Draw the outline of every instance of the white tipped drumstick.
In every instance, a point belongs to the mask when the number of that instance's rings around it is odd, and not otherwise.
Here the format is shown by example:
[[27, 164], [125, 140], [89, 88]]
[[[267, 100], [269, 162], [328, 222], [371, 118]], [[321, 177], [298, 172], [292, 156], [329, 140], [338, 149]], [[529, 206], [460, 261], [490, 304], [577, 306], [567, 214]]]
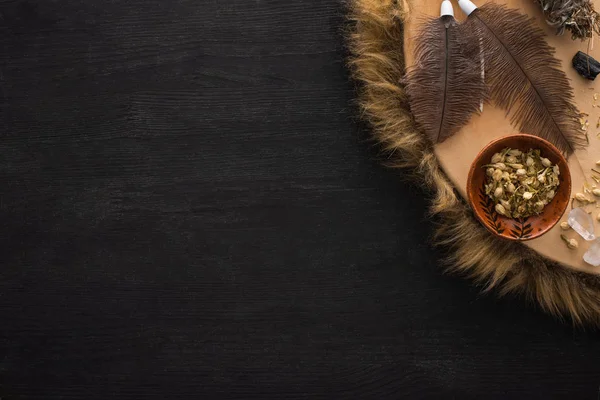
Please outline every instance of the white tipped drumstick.
[[477, 9], [477, 7], [474, 3], [469, 0], [458, 0], [459, 5], [463, 12], [468, 16], [475, 10]]
[[449, 15], [450, 16], [454, 17], [454, 12], [453, 7], [450, 1], [451, 0], [443, 0], [442, 4], [441, 5], [441, 10], [440, 15], [443, 16]]

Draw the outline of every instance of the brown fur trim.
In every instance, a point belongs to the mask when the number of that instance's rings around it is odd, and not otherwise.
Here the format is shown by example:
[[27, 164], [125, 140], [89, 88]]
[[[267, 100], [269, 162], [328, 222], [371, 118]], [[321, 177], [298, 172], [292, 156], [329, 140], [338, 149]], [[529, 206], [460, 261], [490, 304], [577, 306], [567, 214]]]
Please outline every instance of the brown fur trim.
[[430, 211], [440, 217], [442, 223], [435, 237], [437, 243], [449, 247], [452, 251], [446, 270], [471, 278], [486, 291], [493, 290], [500, 295], [519, 294], [537, 303], [545, 311], [561, 318], [569, 318], [577, 325], [589, 325], [600, 327], [600, 277], [573, 271], [544, 259], [532, 250], [518, 243], [498, 240], [490, 234], [474, 220], [468, 207], [458, 195], [440, 167], [430, 145], [425, 138], [415, 127], [402, 81], [405, 69], [403, 49], [403, 22], [409, 11], [406, 0], [349, 0], [349, 18], [351, 27], [347, 35], [351, 54], [349, 65], [354, 78], [359, 84], [359, 101], [364, 118], [371, 124], [374, 138], [388, 155], [393, 167], [408, 168], [435, 194]]

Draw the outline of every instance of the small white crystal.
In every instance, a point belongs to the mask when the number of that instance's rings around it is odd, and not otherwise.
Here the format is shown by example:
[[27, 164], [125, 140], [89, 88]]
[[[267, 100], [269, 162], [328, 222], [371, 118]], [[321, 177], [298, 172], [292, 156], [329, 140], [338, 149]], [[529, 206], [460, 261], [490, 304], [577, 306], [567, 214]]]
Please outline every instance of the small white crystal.
[[568, 218], [568, 223], [578, 234], [582, 236], [585, 240], [590, 241], [595, 239], [593, 218], [582, 208], [575, 208], [570, 211]]
[[583, 258], [585, 262], [594, 266], [600, 266], [600, 238], [594, 241], [591, 245], [588, 250], [584, 255]]

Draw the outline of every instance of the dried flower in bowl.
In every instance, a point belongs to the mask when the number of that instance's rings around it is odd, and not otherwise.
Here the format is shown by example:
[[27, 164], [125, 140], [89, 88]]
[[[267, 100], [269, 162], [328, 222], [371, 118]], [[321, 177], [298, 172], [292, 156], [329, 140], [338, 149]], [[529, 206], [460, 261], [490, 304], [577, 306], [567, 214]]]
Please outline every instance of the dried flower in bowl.
[[[504, 239], [520, 241], [535, 239], [547, 233], [559, 222], [571, 201], [572, 185], [571, 176], [567, 159], [555, 146], [540, 137], [524, 134], [516, 134], [498, 138], [488, 143], [474, 159], [469, 170], [466, 187], [467, 197], [474, 215], [489, 232]], [[528, 207], [533, 208], [532, 215], [519, 217], [515, 215], [526, 215]], [[548, 170], [538, 179], [539, 174], [537, 170]], [[521, 180], [527, 180], [528, 187], [522, 187]], [[545, 196], [541, 191], [545, 191], [547, 205], [543, 205]], [[556, 188], [544, 188], [549, 185]], [[520, 206], [525, 206], [519, 211]]]
[[483, 166], [486, 170], [485, 194], [494, 202], [496, 212], [510, 218], [522, 218], [541, 214], [543, 210], [555, 196], [560, 182], [560, 169], [547, 158], [543, 157], [539, 149], [530, 149], [526, 152], [517, 149], [505, 148], [491, 157], [490, 163]]

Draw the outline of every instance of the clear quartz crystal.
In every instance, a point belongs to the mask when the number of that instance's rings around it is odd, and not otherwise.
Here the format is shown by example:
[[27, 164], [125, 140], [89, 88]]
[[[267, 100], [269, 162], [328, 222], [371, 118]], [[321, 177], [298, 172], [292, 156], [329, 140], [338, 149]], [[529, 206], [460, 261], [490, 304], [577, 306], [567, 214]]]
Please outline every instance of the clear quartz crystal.
[[585, 262], [594, 266], [600, 266], [600, 238], [595, 240], [594, 240], [586, 253], [585, 253], [583, 258]]
[[568, 218], [568, 223], [578, 234], [582, 236], [585, 240], [590, 241], [595, 239], [594, 228], [594, 224], [592, 216], [586, 212], [583, 208], [575, 208], [570, 211]]

